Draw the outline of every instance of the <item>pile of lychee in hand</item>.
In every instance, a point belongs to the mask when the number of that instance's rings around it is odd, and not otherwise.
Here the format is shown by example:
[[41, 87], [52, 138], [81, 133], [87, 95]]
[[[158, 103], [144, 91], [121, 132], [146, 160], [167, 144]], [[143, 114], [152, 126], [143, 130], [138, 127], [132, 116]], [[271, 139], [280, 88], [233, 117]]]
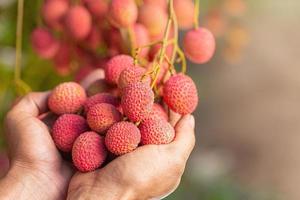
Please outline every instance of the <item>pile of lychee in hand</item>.
[[[101, 67], [105, 70], [105, 81], [94, 85], [93, 89], [106, 88], [99, 93], [85, 91], [80, 85], [74, 82], [63, 83], [54, 88], [48, 100], [48, 105], [51, 111], [59, 116], [51, 130], [53, 139], [57, 147], [63, 152], [71, 153], [73, 162], [79, 171], [86, 172], [97, 169], [106, 162], [108, 155], [120, 156], [131, 152], [144, 145], [164, 145], [172, 142], [176, 135], [173, 127], [169, 124], [168, 114], [169, 110], [182, 115], [190, 114], [195, 110], [198, 103], [198, 96], [196, 86], [192, 79], [185, 74], [187, 68], [186, 57], [193, 62], [201, 64], [210, 60], [215, 50], [215, 39], [207, 29], [199, 27], [197, 21], [198, 16], [192, 0], [145, 0], [141, 1], [127, 0], [82, 0], [75, 3], [68, 0], [47, 0], [44, 4], [42, 13], [46, 28], [37, 28], [32, 35], [32, 43], [35, 50], [41, 57], [53, 60], [57, 71], [64, 72], [77, 67], [77, 72], [81, 78], [85, 76], [80, 73], [94, 69], [101, 63]], [[184, 50], [180, 49], [178, 42], [178, 29], [191, 29], [186, 34], [183, 41]], [[181, 73], [176, 72], [176, 67], [181, 64]]]
[[106, 92], [96, 94], [88, 97], [84, 88], [77, 83], [73, 82], [68, 82], [60, 84], [53, 89], [48, 99], [48, 106], [51, 111], [59, 116], [52, 127], [51, 133], [57, 148], [63, 152], [71, 152], [73, 163], [79, 171], [86, 172], [94, 170], [100, 167], [106, 160], [109, 152], [114, 155], [119, 156], [133, 151], [143, 145], [161, 145], [171, 143], [175, 136], [175, 131], [168, 121], [168, 113], [164, 106], [166, 106], [175, 112], [183, 115], [191, 113], [195, 110], [198, 103], [198, 98], [196, 86], [190, 77], [181, 73], [171, 76], [163, 85], [162, 94], [162, 98], [155, 96], [151, 86], [152, 81], [147, 73], [146, 69], [134, 64], [133, 58], [127, 55], [117, 55], [110, 59], [106, 65], [105, 74], [105, 80], [110, 83], [117, 85], [118, 95]]

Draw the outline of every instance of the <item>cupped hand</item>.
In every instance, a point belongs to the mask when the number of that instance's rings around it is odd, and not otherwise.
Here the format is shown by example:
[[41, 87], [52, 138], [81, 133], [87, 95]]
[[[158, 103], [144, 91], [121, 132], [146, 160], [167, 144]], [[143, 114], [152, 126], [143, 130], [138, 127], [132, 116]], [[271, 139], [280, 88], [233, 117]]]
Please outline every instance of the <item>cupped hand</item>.
[[8, 146], [8, 150], [10, 161], [10, 169], [6, 177], [0, 183], [1, 186], [0, 191], [0, 197], [10, 198], [27, 199], [63, 199], [65, 198], [70, 178], [72, 174], [72, 170], [66, 162], [64, 162], [52, 139], [48, 128], [45, 122], [46, 118], [43, 122], [40, 115], [47, 112], [47, 99], [50, 92], [44, 92], [40, 93], [31, 93], [21, 99], [8, 113], [6, 117], [5, 124], [6, 132], [5, 130], [6, 139]]
[[[138, 148], [134, 151], [125, 155], [118, 157], [101, 169], [88, 173], [76, 173], [72, 178], [69, 186], [68, 199], [99, 199], [103, 200], [110, 199], [126, 200], [133, 199], [143, 200], [162, 197], [175, 190], [179, 183], [185, 168], [186, 163], [195, 144], [195, 137], [194, 133], [195, 121], [193, 115], [187, 115], [182, 117], [175, 113], [170, 112], [170, 123], [175, 127], [176, 137], [172, 143], [165, 145], [147, 145]], [[101, 76], [95, 76], [91, 73], [90, 78], [95, 80]]]

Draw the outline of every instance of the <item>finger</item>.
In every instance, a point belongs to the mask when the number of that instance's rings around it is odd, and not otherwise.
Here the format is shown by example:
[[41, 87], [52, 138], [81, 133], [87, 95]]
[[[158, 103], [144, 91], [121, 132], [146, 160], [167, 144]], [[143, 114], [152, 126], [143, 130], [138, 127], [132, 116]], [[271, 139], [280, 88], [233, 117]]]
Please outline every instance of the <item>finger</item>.
[[82, 80], [80, 84], [86, 89], [87, 89], [95, 82], [99, 80], [104, 79], [105, 76], [104, 71], [103, 69], [97, 69], [90, 73], [87, 77]]
[[175, 126], [178, 122], [182, 116], [179, 114], [175, 112], [170, 109], [169, 110], [169, 121], [172, 126], [175, 127]]
[[188, 158], [195, 145], [195, 120], [193, 116], [191, 115], [184, 115], [176, 125], [175, 128], [176, 135], [174, 140], [171, 144], [176, 150], [180, 151], [180, 152], [185, 159], [187, 159]]
[[30, 93], [24, 97], [14, 106], [10, 112], [10, 115], [14, 115], [11, 117], [20, 118], [25, 115], [27, 116], [36, 117], [43, 113], [44, 113], [48, 110], [47, 101], [50, 92], [32, 92], [34, 93]]

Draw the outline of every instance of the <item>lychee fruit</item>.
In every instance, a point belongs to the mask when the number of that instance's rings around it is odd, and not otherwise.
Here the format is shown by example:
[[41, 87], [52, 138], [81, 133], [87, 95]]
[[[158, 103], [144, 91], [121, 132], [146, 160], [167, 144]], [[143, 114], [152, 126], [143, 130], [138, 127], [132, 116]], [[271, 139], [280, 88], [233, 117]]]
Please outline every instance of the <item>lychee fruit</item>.
[[163, 35], [167, 22], [168, 17], [166, 11], [164, 10], [160, 7], [156, 5], [150, 4], [144, 4], [140, 9], [139, 11], [138, 22], [142, 24], [147, 28], [149, 33], [151, 37], [155, 37]]
[[119, 83], [118, 85], [120, 89], [122, 89], [126, 87], [128, 85], [136, 82], [141, 81], [145, 83], [150, 85], [151, 84], [151, 80], [150, 76], [146, 75], [146, 71], [147, 72], [145, 68], [139, 66], [135, 66], [133, 67], [129, 67], [122, 71], [119, 78]]
[[213, 35], [208, 29], [204, 28], [196, 28], [198, 29], [188, 31], [184, 37], [183, 44], [185, 54], [189, 60], [190, 60], [195, 63], [199, 64], [203, 64], [209, 61], [212, 57], [215, 51], [215, 39]]
[[[149, 44], [150, 42], [149, 34], [148, 31], [144, 25], [137, 23], [134, 26], [135, 40], [134, 45], [135, 43], [135, 48], [142, 47]], [[149, 50], [149, 47], [144, 48], [140, 49], [139, 56], [143, 58], [146, 58], [148, 54]]]
[[197, 89], [195, 84], [192, 79], [188, 76], [183, 74], [178, 74], [173, 76], [165, 83], [163, 93], [163, 99], [166, 104], [174, 111], [179, 114], [184, 115], [192, 113], [196, 108], [198, 103], [198, 98]]
[[84, 3], [87, 8], [93, 16], [95, 19], [100, 20], [104, 18], [108, 11], [108, 3], [106, 1], [102, 0], [83, 0]]
[[97, 50], [103, 42], [103, 38], [101, 33], [97, 27], [95, 25], [91, 30], [85, 41], [85, 45], [90, 49], [93, 50]]
[[142, 120], [146, 118], [150, 115], [154, 101], [154, 94], [149, 84], [148, 84], [141, 82], [137, 82], [135, 83], [129, 84], [128, 86], [123, 89], [122, 94], [123, 94], [121, 98], [121, 104], [124, 114], [132, 121], [137, 122]]
[[195, 9], [194, 4], [192, 0], [174, 0], [174, 9], [177, 19], [179, 27], [179, 28], [184, 29], [189, 29], [193, 27], [194, 17], [194, 11]]
[[104, 162], [106, 158], [108, 153], [105, 147], [105, 142], [104, 138], [96, 133], [91, 131], [92, 132], [86, 132], [80, 135], [75, 141], [72, 151], [72, 159], [75, 166], [79, 171], [83, 172], [87, 172], [92, 171], [100, 167]]
[[59, 48], [56, 54], [53, 59], [54, 65], [55, 68], [58, 73], [58, 74], [63, 75], [68, 75], [71, 71], [71, 54], [72, 54], [71, 50], [71, 46], [65, 42], [61, 42], [59, 46]]
[[138, 14], [138, 9], [136, 4], [134, 0], [112, 0], [110, 4], [109, 11], [109, 18], [111, 23], [118, 28], [127, 28], [134, 24], [136, 22]]
[[143, 0], [144, 4], [150, 4], [158, 6], [162, 8], [163, 9], [167, 9], [167, 0], [144, 0], [144, 2]]
[[101, 103], [95, 105], [90, 108], [87, 114], [87, 122], [92, 130], [101, 133], [105, 132], [108, 129], [114, 124], [122, 120], [122, 114], [118, 111], [116, 107], [110, 104], [105, 103]]
[[156, 103], [154, 103], [152, 109], [152, 111], [149, 118], [153, 118], [153, 117], [162, 119], [166, 121], [168, 121], [168, 116], [165, 110], [160, 104]]
[[59, 149], [64, 152], [68, 152], [72, 150], [73, 144], [78, 136], [88, 130], [88, 126], [85, 119], [81, 116], [73, 114], [64, 114], [59, 117], [55, 122], [52, 128], [52, 135], [54, 142], [58, 148]]
[[132, 57], [127, 55], [119, 55], [112, 57], [107, 63], [105, 69], [105, 77], [108, 83], [113, 84], [118, 84], [119, 77], [122, 71], [127, 68], [129, 67], [133, 67], [134, 65], [134, 61]]
[[111, 152], [116, 155], [122, 155], [131, 152], [137, 148], [139, 143], [140, 143], [141, 137], [139, 129], [132, 123], [123, 121], [125, 122], [120, 122], [115, 124], [108, 130], [105, 138], [105, 142], [107, 149]]
[[118, 106], [120, 103], [118, 98], [109, 93], [100, 93], [95, 95], [94, 95], [88, 98], [84, 104], [84, 109], [85, 113], [88, 113], [89, 109], [92, 107], [97, 104], [104, 103], [110, 104], [114, 106]]
[[69, 5], [68, 1], [62, 0], [52, 0], [50, 1], [46, 1], [43, 6], [42, 8], [42, 12], [43, 18], [46, 24], [50, 27], [56, 29], [61, 29], [62, 25], [62, 20], [67, 11], [69, 7]]
[[152, 118], [146, 120], [141, 123], [139, 127], [141, 135], [141, 144], [144, 145], [153, 144], [157, 145], [164, 144], [168, 144], [174, 140], [175, 134], [174, 128], [166, 121], [159, 118]]
[[48, 99], [48, 103], [49, 109], [53, 112], [57, 114], [69, 114], [79, 112], [82, 107], [87, 97], [84, 88], [78, 84], [74, 82], [66, 82], [60, 84], [54, 88]]
[[59, 44], [52, 34], [52, 33], [47, 30], [43, 28], [36, 28], [32, 33], [31, 38], [32, 46], [36, 53], [41, 57], [47, 59], [53, 58], [56, 54], [59, 48]]
[[91, 30], [92, 26], [92, 19], [90, 14], [86, 8], [82, 6], [78, 5], [71, 7], [66, 14], [65, 19], [64, 18], [66, 32], [74, 39], [79, 40], [85, 39], [89, 34]]

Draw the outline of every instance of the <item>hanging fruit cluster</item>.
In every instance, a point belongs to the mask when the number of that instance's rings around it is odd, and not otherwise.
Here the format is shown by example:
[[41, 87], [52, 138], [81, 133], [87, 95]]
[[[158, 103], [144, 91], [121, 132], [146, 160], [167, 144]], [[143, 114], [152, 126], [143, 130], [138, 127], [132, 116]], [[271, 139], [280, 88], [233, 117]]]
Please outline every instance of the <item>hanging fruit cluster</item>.
[[[212, 57], [215, 50], [215, 39], [210, 31], [198, 26], [199, 1], [184, 0], [146, 0], [137, 2], [132, 0], [85, 0], [73, 2], [66, 0], [46, 0], [41, 11], [46, 26], [36, 28], [32, 34], [32, 46], [41, 57], [53, 60], [55, 67], [59, 72], [64, 74], [79, 68], [79, 73], [86, 73], [101, 66], [105, 72], [105, 79], [95, 85], [93, 90], [86, 90], [75, 82], [66, 82], [55, 87], [49, 97], [48, 102], [49, 109], [58, 116], [52, 128], [52, 136], [57, 148], [64, 152], [71, 153], [73, 162], [77, 169], [83, 172], [95, 170], [101, 166], [107, 158], [108, 152], [118, 156], [131, 152], [142, 145], [153, 144], [157, 145], [171, 143], [175, 136], [175, 131], [168, 121], [168, 110], [184, 115], [194, 112], [198, 103], [198, 95], [196, 86], [192, 79], [185, 74], [187, 67], [185, 56], [194, 63], [207, 63]], [[189, 29], [184, 37], [182, 51], [178, 43], [178, 28]], [[181, 64], [181, 72], [176, 72], [174, 64]], [[79, 79], [85, 75], [79, 74]]]

